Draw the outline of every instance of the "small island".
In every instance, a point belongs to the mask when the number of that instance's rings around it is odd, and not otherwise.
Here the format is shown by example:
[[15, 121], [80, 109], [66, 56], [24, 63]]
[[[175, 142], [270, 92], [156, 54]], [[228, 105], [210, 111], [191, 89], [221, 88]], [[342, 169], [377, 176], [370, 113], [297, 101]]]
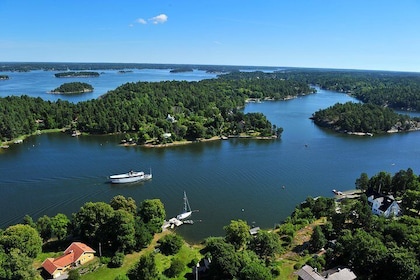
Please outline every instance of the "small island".
[[177, 68], [170, 70], [170, 73], [178, 73], [189, 72], [193, 72], [193, 68], [187, 67], [183, 67], [181, 68]]
[[344, 133], [355, 135], [364, 135], [371, 136], [375, 133], [381, 134], [386, 133], [404, 132], [420, 130], [420, 118], [412, 118], [407, 115], [398, 114], [389, 108], [373, 104], [369, 104], [346, 102], [348, 103], [342, 104], [338, 103], [328, 108], [320, 110], [314, 113], [311, 118], [317, 126], [325, 127], [334, 131]]
[[98, 77], [101, 75], [97, 72], [90, 72], [86, 71], [78, 72], [73, 72], [69, 71], [67, 72], [63, 72], [57, 73], [56, 72], [55, 77], [60, 78], [77, 77]]
[[5, 75], [0, 75], [0, 80], [8, 80], [9, 78], [9, 76]]
[[50, 92], [50, 93], [55, 94], [77, 94], [84, 93], [93, 92], [93, 88], [90, 84], [78, 82], [72, 82], [70, 83], [65, 83]]

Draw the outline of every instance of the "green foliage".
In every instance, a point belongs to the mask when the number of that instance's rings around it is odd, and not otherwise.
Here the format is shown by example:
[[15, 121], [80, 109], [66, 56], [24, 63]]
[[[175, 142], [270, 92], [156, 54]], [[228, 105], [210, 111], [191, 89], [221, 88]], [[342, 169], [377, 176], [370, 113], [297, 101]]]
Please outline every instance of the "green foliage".
[[65, 214], [59, 213], [50, 220], [51, 231], [52, 235], [55, 235], [58, 239], [59, 240], [63, 240], [67, 237], [68, 233], [68, 229], [71, 222]]
[[324, 234], [323, 233], [320, 226], [316, 226], [312, 234], [311, 238], [309, 242], [310, 244], [310, 248], [311, 248], [313, 252], [317, 252], [326, 245], [327, 241]]
[[93, 87], [90, 84], [78, 82], [72, 82], [70, 83], [65, 83], [61, 85], [57, 88], [52, 91], [51, 93], [70, 94], [80, 93], [91, 92], [93, 91]]
[[68, 71], [66, 72], [62, 72], [54, 74], [56, 78], [71, 77], [98, 77], [99, 75], [99, 73], [98, 72], [86, 71], [76, 72]]
[[236, 249], [244, 248], [247, 244], [251, 237], [250, 230], [250, 226], [245, 222], [247, 221], [239, 220], [232, 220], [229, 225], [224, 227], [225, 233], [225, 238], [227, 242], [233, 244]]
[[273, 279], [273, 278], [269, 269], [269, 268], [258, 262], [252, 262], [250, 263], [249, 263], [241, 269], [238, 279], [244, 280], [248, 280], [263, 279], [268, 280]]
[[80, 280], [81, 278], [80, 274], [79, 274], [78, 270], [73, 269], [71, 270], [70, 270], [68, 274], [68, 278], [66, 279], [71, 280]]
[[0, 279], [41, 279], [37, 271], [32, 266], [33, 259], [26, 254], [21, 252], [21, 250], [17, 248], [10, 249], [7, 254], [0, 245]]
[[[274, 76], [266, 79], [248, 79], [236, 80], [232, 78], [205, 80], [198, 82], [177, 81], [127, 83], [108, 93], [100, 99], [86, 101], [75, 104], [59, 100], [55, 102], [44, 101], [40, 98], [31, 98], [27, 96], [0, 98], [0, 118], [5, 120], [0, 129], [0, 140], [9, 140], [25, 134], [30, 134], [40, 129], [67, 128], [77, 129], [82, 132], [102, 134], [127, 132], [133, 134], [142, 143], [149, 139], [164, 141], [162, 134], [166, 132], [172, 134], [174, 140], [205, 138], [221, 135], [235, 135], [252, 131], [263, 136], [282, 132], [274, 126], [261, 114], [244, 114], [237, 108], [242, 108], [245, 104], [245, 99], [251, 96], [259, 96], [280, 99], [290, 95], [294, 96], [311, 92], [310, 88], [305, 84], [278, 79]], [[167, 120], [168, 113], [175, 117], [175, 121]], [[258, 86], [253, 85], [258, 82]]]
[[36, 223], [36, 227], [43, 241], [45, 242], [51, 238], [52, 233], [51, 222], [51, 218], [46, 215], [44, 215], [39, 218]]
[[255, 237], [251, 239], [249, 249], [255, 252], [259, 257], [264, 260], [268, 260], [274, 257], [276, 253], [279, 253], [281, 249], [281, 241], [277, 233], [269, 232], [262, 230], [260, 230]]
[[78, 212], [74, 214], [73, 219], [73, 226], [76, 236], [80, 236], [82, 239], [95, 244], [99, 242], [106, 243], [109, 239], [109, 230], [108, 226], [110, 222], [114, 215], [114, 210], [109, 204], [102, 202], [87, 202], [82, 206]]
[[123, 252], [117, 252], [111, 259], [109, 263], [108, 264], [109, 267], [118, 268], [116, 267], [121, 267], [123, 264], [125, 256]]
[[126, 198], [125, 197], [121, 195], [116, 195], [118, 196], [113, 197], [110, 202], [110, 206], [115, 210], [119, 210], [120, 209], [125, 210], [130, 213], [134, 215], [138, 214], [137, 213], [137, 208], [136, 203], [134, 199], [130, 197]]
[[13, 249], [18, 249], [20, 253], [26, 255], [31, 258], [35, 258], [41, 251], [42, 245], [42, 241], [36, 229], [35, 229], [28, 225], [17, 224], [9, 227], [0, 234], [0, 244], [3, 248], [6, 253], [10, 253]]
[[180, 275], [183, 271], [185, 267], [183, 261], [178, 258], [174, 258], [171, 262], [171, 264], [170, 266], [164, 273], [167, 277], [174, 278]]
[[163, 203], [158, 199], [153, 199], [149, 200], [144, 200], [140, 205], [138, 213], [143, 222], [147, 224], [152, 233], [156, 233], [161, 231], [161, 227], [163, 224], [166, 215]]
[[366, 103], [370, 103], [382, 106], [386, 106], [397, 109], [414, 110], [420, 111], [420, 76], [416, 73], [387, 72], [373, 71], [358, 71], [326, 70], [297, 70], [293, 71], [287, 71], [283, 73], [278, 73], [279, 77], [291, 80], [295, 80], [309, 84], [319, 85], [321, 88], [348, 93]]
[[401, 131], [405, 131], [414, 128], [418, 123], [412, 119], [407, 115], [398, 114], [386, 107], [382, 107], [378, 105], [357, 103], [348, 102], [344, 104], [338, 103], [328, 108], [319, 110], [313, 114], [312, 119], [314, 120], [315, 124], [333, 129], [340, 132], [351, 132], [374, 133], [385, 133], [389, 130], [394, 129]]
[[131, 269], [128, 271], [127, 275], [130, 280], [153, 280], [157, 279], [158, 275], [158, 271], [156, 266], [155, 257], [152, 253], [147, 255], [143, 255], [140, 259], [138, 263]]
[[165, 236], [159, 240], [160, 246], [159, 248], [164, 255], [175, 255], [180, 250], [183, 245], [184, 242], [181, 236], [174, 234], [165, 235]]

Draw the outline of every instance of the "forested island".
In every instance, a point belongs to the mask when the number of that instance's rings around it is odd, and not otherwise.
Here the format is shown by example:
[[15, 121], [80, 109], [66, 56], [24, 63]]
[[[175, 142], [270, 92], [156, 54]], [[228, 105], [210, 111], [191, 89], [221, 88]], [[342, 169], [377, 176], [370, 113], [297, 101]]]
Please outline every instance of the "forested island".
[[[198, 270], [201, 279], [296, 279], [302, 268], [309, 266], [323, 275], [349, 271], [359, 279], [392, 279], [417, 280], [420, 274], [420, 177], [409, 168], [393, 174], [381, 172], [369, 178], [364, 172], [354, 181], [358, 191], [349, 195], [341, 194], [334, 198], [319, 197], [315, 198], [309, 197], [295, 208], [292, 214], [272, 229], [251, 228], [248, 222], [243, 220], [233, 220], [224, 227], [224, 236], [207, 238], [199, 244], [188, 244], [174, 231], [162, 227], [166, 218], [165, 207], [159, 199], [146, 199], [138, 205], [133, 198], [117, 195], [108, 202], [87, 202], [75, 213], [68, 217], [60, 212], [52, 217], [44, 215], [35, 220], [26, 214], [21, 224], [12, 225], [0, 232], [0, 278], [5, 279], [41, 279], [40, 275], [49, 276], [41, 264], [49, 257], [56, 258], [74, 241], [82, 242], [94, 249], [96, 257], [87, 263], [70, 268], [69, 279], [99, 279], [110, 280], [159, 279], [163, 277], [182, 279], [193, 279]], [[374, 198], [383, 196], [385, 200], [399, 201], [397, 215], [375, 214]]]
[[54, 74], [56, 76], [54, 77], [61, 78], [78, 77], [99, 77], [100, 74], [98, 72], [86, 71], [72, 72], [74, 71], [68, 71], [66, 72], [62, 72]]
[[94, 89], [93, 89], [92, 85], [86, 83], [76, 82], [72, 82], [70, 83], [65, 83], [61, 85], [55, 89], [51, 91], [51, 93], [56, 94], [77, 94], [84, 93], [93, 92]]
[[387, 133], [402, 132], [420, 130], [420, 118], [411, 118], [407, 115], [399, 114], [388, 108], [373, 104], [369, 104], [346, 102], [348, 103], [342, 104], [338, 103], [328, 108], [315, 112], [311, 118], [317, 125], [331, 129], [340, 132], [353, 134], [370, 135], [374, 133]]
[[395, 109], [411, 111], [420, 111], [420, 73], [395, 72], [379, 71], [345, 70], [315, 69], [288, 69], [277, 73], [282, 77], [303, 82], [314, 85], [317, 85], [324, 89], [348, 93], [361, 101]]
[[185, 67], [181, 67], [183, 68], [178, 68], [172, 69], [171, 68], [170, 73], [176, 73], [189, 72], [193, 72], [193, 68]]
[[143, 144], [151, 141], [155, 144], [169, 143], [176, 141], [206, 139], [216, 136], [238, 136], [245, 135], [255, 137], [265, 137], [280, 136], [282, 129], [270, 123], [262, 113], [254, 113], [244, 114], [242, 110], [248, 98], [266, 98], [272, 100], [279, 100], [292, 96], [306, 95], [315, 91], [306, 84], [296, 81], [289, 81], [267, 74], [255, 72], [253, 77], [250, 73], [246, 78], [239, 79], [234, 76], [227, 75], [222, 78], [213, 79], [196, 82], [176, 81], [127, 83], [109, 92], [100, 98], [75, 104], [60, 100], [53, 102], [44, 101], [40, 98], [31, 98], [27, 96], [12, 96], [1, 99], [0, 106], [5, 109], [0, 111], [0, 117], [4, 119], [4, 124], [0, 129], [0, 136], [2, 141], [8, 141], [19, 136], [31, 134], [39, 130], [64, 128], [93, 134], [125, 133], [127, 137], [135, 139], [136, 143]]
[[0, 80], [8, 80], [9, 78], [9, 76], [7, 75], [0, 75]]

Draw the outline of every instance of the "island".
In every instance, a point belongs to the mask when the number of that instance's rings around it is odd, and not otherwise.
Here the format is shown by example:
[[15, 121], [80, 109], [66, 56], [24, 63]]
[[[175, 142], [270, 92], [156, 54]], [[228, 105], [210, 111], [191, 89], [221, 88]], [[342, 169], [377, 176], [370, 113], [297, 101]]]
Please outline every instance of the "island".
[[178, 68], [170, 70], [170, 73], [176, 73], [189, 72], [193, 72], [193, 68], [187, 67], [181, 67], [183, 68]]
[[8, 80], [9, 78], [9, 76], [7, 75], [0, 75], [0, 80]]
[[420, 118], [412, 118], [407, 115], [399, 114], [388, 108], [378, 105], [348, 102], [344, 104], [338, 103], [328, 108], [319, 110], [312, 115], [311, 119], [318, 125], [338, 132], [356, 135], [364, 135], [371, 136], [374, 134], [378, 134], [400, 132], [413, 131], [420, 130]]
[[72, 82], [70, 83], [65, 83], [50, 92], [50, 93], [55, 94], [77, 94], [84, 93], [93, 92], [94, 89], [90, 84], [78, 82]]
[[98, 77], [101, 75], [97, 72], [84, 71], [76, 72], [69, 71], [67, 72], [62, 72], [54, 74], [56, 76], [54, 77], [61, 78], [78, 77]]

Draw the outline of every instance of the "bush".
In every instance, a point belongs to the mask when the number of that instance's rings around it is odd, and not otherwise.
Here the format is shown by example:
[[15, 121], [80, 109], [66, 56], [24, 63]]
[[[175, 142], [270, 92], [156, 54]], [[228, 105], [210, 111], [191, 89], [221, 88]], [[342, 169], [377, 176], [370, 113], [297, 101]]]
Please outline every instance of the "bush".
[[124, 259], [125, 258], [124, 253], [120, 252], [117, 252], [111, 259], [109, 263], [108, 262], [108, 266], [114, 268], [121, 267], [123, 265]]
[[159, 240], [160, 245], [160, 249], [163, 255], [173, 255], [177, 253], [181, 248], [183, 244], [183, 238], [178, 235], [174, 234], [170, 234], [165, 236]]
[[180, 274], [184, 269], [185, 267], [183, 263], [180, 259], [176, 258], [172, 260], [171, 265], [164, 273], [167, 276], [171, 278], [174, 278], [180, 275]]

